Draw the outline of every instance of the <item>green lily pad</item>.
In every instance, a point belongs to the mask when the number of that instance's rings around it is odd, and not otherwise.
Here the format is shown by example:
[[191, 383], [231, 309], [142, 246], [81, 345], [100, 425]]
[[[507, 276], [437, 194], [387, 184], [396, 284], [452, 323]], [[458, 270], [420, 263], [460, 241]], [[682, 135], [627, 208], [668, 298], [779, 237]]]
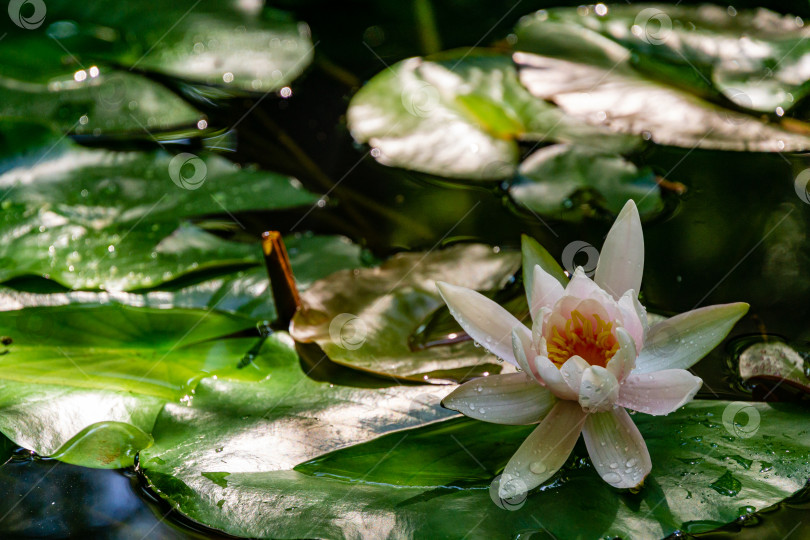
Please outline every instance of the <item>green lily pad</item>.
[[[163, 138], [199, 135], [198, 123], [206, 117], [166, 87], [144, 76], [89, 60], [81, 61], [72, 53], [66, 52], [60, 36], [46, 36], [41, 30], [12, 32], [5, 36], [0, 52], [0, 113], [2, 117], [47, 123], [60, 131], [73, 134], [114, 135], [124, 134], [140, 139]], [[66, 22], [61, 25], [76, 26]]]
[[54, 456], [74, 464], [110, 468], [131, 464], [135, 453], [151, 441], [149, 435], [156, 416], [166, 402], [190, 402], [199, 379], [213, 374], [232, 380], [260, 380], [267, 375], [264, 359], [280, 347], [275, 339], [268, 339], [256, 360], [242, 368], [238, 367], [246, 353], [256, 345], [256, 338], [217, 339], [254, 327], [255, 321], [244, 317], [200, 310], [166, 310], [109, 305], [100, 307], [72, 306], [27, 309], [0, 313], [0, 333], [13, 341], [0, 353], [0, 430], [17, 444], [46, 456]]
[[750, 383], [767, 381], [774, 383], [774, 388], [784, 383], [788, 386], [798, 389], [801, 394], [810, 394], [810, 372], [807, 359], [808, 352], [806, 344], [789, 344], [777, 339], [752, 343], [740, 352], [736, 361], [739, 377], [743, 382]]
[[403, 253], [396, 255], [377, 268], [341, 271], [315, 283], [302, 296], [302, 309], [294, 316], [290, 332], [296, 341], [317, 343], [333, 362], [366, 371], [413, 380], [464, 380], [487, 372], [496, 373], [509, 368], [470, 341], [413, 351], [409, 345], [410, 334], [443, 303], [435, 284], [437, 279], [474, 289], [488, 290], [502, 287], [519, 268], [520, 254], [513, 252], [496, 252], [492, 248], [478, 244], [454, 246], [425, 253]]
[[[691, 148], [696, 147], [721, 150], [777, 152], [810, 149], [810, 128], [798, 121], [778, 122], [741, 112], [727, 100], [722, 105], [700, 97], [706, 92], [683, 90], [680, 84], [669, 84], [659, 76], [654, 77], [634, 66], [634, 52], [588, 28], [593, 25], [599, 26], [598, 16], [573, 16], [570, 11], [562, 11], [561, 22], [546, 11], [541, 11], [524, 19], [515, 30], [517, 51], [513, 58], [518, 65], [520, 81], [534, 97], [551, 101], [574, 118], [621, 133], [640, 135], [656, 143]], [[579, 17], [577, 24], [570, 23], [571, 17]], [[650, 30], [659, 23], [651, 20]], [[616, 27], [626, 25], [623, 20]]]
[[655, 175], [649, 167], [640, 168], [619, 155], [602, 153], [589, 148], [569, 145], [553, 145], [537, 151], [520, 164], [518, 180], [509, 187], [509, 194], [519, 205], [534, 213], [562, 220], [581, 220], [584, 214], [605, 211], [616, 216], [628, 199], [633, 199], [639, 206], [639, 212], [644, 216], [654, 215], [663, 209], [663, 203]]
[[12, 123], [0, 125], [0, 139], [9, 141], [8, 150], [0, 159], [0, 188], [6, 193], [0, 211], [0, 262], [0, 280], [27, 275], [45, 276], [71, 288], [125, 290], [153, 287], [195, 271], [214, 268], [231, 269], [257, 264], [261, 255], [258, 246], [222, 240], [188, 223], [184, 219], [224, 213], [231, 219], [236, 211], [306, 207], [318, 199], [284, 175], [241, 167], [210, 153], [172, 155], [165, 151], [129, 152], [84, 148], [33, 125]]
[[567, 116], [551, 104], [533, 97], [519, 82], [514, 64], [508, 56], [484, 50], [452, 51], [427, 58], [411, 58], [398, 63], [372, 78], [352, 99], [347, 115], [349, 127], [354, 138], [373, 147], [372, 155], [381, 163], [447, 177], [471, 180], [500, 180], [513, 176], [520, 157], [518, 141], [582, 141], [600, 148], [632, 147], [637, 141], [632, 138], [612, 136], [610, 131], [594, 127]]
[[552, 9], [544, 12], [546, 23], [561, 33], [597, 34], [614, 41], [633, 53], [632, 62], [639, 71], [677, 86], [685, 86], [696, 93], [722, 97], [742, 108], [772, 113], [779, 107], [786, 112], [807, 95], [810, 88], [806, 82], [810, 77], [807, 62], [810, 46], [807, 40], [810, 30], [801, 19], [790, 15], [781, 15], [763, 8], [737, 11], [718, 6], [642, 5], [611, 5], [602, 16], [591, 9], [583, 16], [583, 10], [567, 9]]
[[[32, 46], [45, 47], [56, 38], [78, 63], [88, 64], [97, 62], [157, 73], [204, 85], [216, 85], [240, 93], [273, 91], [289, 84], [301, 74], [312, 61], [314, 45], [311, 40], [309, 27], [283, 11], [267, 7], [260, 3], [208, 0], [167, 3], [154, 0], [125, 4], [101, 1], [91, 5], [59, 0], [48, 3], [48, 23], [38, 30], [25, 34]], [[66, 56], [61, 47], [57, 59]]]
[[[274, 300], [271, 292], [266, 268], [261, 265], [192, 283], [184, 283], [182, 279], [163, 284], [160, 289], [146, 292], [125, 292], [121, 291], [99, 292], [92, 291], [36, 292], [29, 290], [16, 290], [9, 287], [0, 288], [0, 309], [7, 310], [39, 306], [54, 306], [78, 303], [91, 304], [121, 303], [127, 305], [167, 309], [175, 307], [186, 308], [202, 308], [241, 314], [256, 320], [274, 320], [276, 316]], [[368, 265], [360, 247], [343, 237], [335, 236], [317, 236], [309, 234], [296, 234], [284, 238], [298, 289], [303, 292], [314, 282], [338, 270], [359, 268]]]
[[[307, 537], [301, 531], [281, 533], [260, 532], [253, 519], [244, 519], [245, 514], [257, 517], [276, 511], [290, 511], [293, 519], [300, 504], [298, 492], [258, 495], [261, 488], [246, 498], [239, 487], [240, 479], [290, 474], [307, 479], [289, 470], [297, 463], [311, 459], [329, 449], [339, 449], [389, 433], [446, 418], [454, 414], [438, 406], [440, 398], [447, 390], [436, 386], [396, 385], [385, 388], [360, 388], [313, 381], [302, 369], [291, 347], [286, 354], [273, 355], [269, 377], [259, 382], [237, 382], [211, 378], [201, 381], [190, 404], [168, 404], [158, 417], [153, 433], [155, 444], [139, 453], [139, 467], [151, 485], [175, 507], [193, 519], [238, 535], [249, 536], [282, 536]], [[231, 495], [241, 499], [238, 503]]]
[[138, 451], [152, 444], [152, 437], [136, 426], [128, 423], [111, 421], [103, 421], [89, 426], [63, 444], [51, 457], [67, 463], [89, 467], [120, 468], [131, 465]]
[[[639, 414], [634, 417], [650, 449], [654, 468], [643, 489], [637, 494], [616, 491], [598, 477], [579, 447], [562, 472], [524, 501], [500, 501], [500, 508], [491, 498], [490, 483], [533, 426], [501, 426], [460, 419], [394, 433], [309, 460], [292, 470], [276, 470], [286, 452], [305, 453], [298, 445], [269, 445], [270, 430], [244, 428], [256, 420], [237, 422], [222, 397], [226, 386], [220, 385], [221, 395], [210, 398], [222, 415], [232, 418], [229, 431], [224, 433], [214, 411], [187, 415], [163, 413], [155, 430], [155, 444], [142, 452], [141, 468], [151, 485], [175, 508], [191, 519], [234, 535], [264, 538], [381, 536], [497, 538], [544, 532], [559, 537], [588, 536], [663, 537], [679, 529], [697, 533], [732, 521], [745, 512], [770, 506], [802, 488], [810, 468], [803, 458], [810, 444], [810, 431], [793, 429], [807, 416], [805, 408], [743, 403], [756, 411], [760, 423], [754, 436], [742, 438], [724, 428], [722, 417], [730, 402], [693, 402], [664, 420]], [[214, 427], [196, 423], [197, 416], [216, 423]], [[755, 465], [745, 468], [735, 457], [750, 459]], [[185, 432], [199, 436], [200, 442], [188, 443]], [[251, 415], [254, 406], [245, 406], [238, 414]], [[362, 512], [363, 520], [345, 519]], [[785, 429], [795, 436], [784, 438]], [[275, 434], [283, 440], [287, 431]]]

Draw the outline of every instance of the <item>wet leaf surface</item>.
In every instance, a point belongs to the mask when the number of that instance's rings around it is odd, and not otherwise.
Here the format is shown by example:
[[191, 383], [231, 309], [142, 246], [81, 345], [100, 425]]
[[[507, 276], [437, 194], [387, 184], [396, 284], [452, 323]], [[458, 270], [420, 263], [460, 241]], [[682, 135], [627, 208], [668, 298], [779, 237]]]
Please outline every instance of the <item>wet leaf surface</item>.
[[[578, 15], [576, 11], [562, 9], [539, 12], [523, 20], [516, 29], [515, 60], [519, 67], [520, 82], [536, 97], [552, 101], [568, 114], [596, 126], [602, 126], [621, 133], [640, 135], [659, 144], [722, 150], [772, 152], [805, 150], [810, 147], [807, 126], [798, 121], [781, 122], [776, 118], [762, 118], [742, 112], [729, 99], [716, 104], [700, 91], [692, 92], [682, 84], [670, 84], [661, 78], [649, 75], [650, 65], [645, 63], [646, 71], [634, 65], [639, 53], [589, 29], [602, 24], [598, 15]], [[625, 36], [636, 26], [641, 37], [630, 41], [645, 51], [653, 50], [659, 41], [682, 44], [681, 34], [670, 32], [672, 20], [658, 8], [646, 8], [654, 11], [643, 12], [637, 5], [626, 10], [619, 8], [619, 21], [606, 22], [605, 27]], [[719, 49], [726, 38], [718, 37], [716, 44], [710, 40], [703, 46], [710, 51]], [[744, 39], [737, 37], [737, 48], [744, 47]], [[677, 8], [681, 14], [691, 8]], [[672, 64], [661, 64], [664, 70]], [[689, 60], [681, 54], [687, 65]], [[633, 23], [641, 19], [641, 25]]]
[[517, 141], [581, 141], [603, 148], [632, 147], [635, 143], [631, 138], [612, 136], [610, 131], [591, 126], [565, 115], [553, 105], [532, 96], [519, 82], [514, 65], [508, 56], [484, 50], [447, 52], [428, 58], [409, 58], [376, 75], [354, 96], [348, 110], [348, 124], [354, 138], [373, 147], [374, 157], [383, 164], [411, 169], [451, 178], [474, 180], [503, 180], [513, 176], [520, 157]]
[[208, 153], [172, 155], [165, 151], [131, 152], [83, 148], [31, 124], [7, 123], [0, 128], [4, 140], [13, 141], [0, 162], [0, 186], [6, 194], [0, 212], [0, 281], [24, 275], [39, 275], [76, 289], [128, 290], [152, 287], [198, 270], [252, 266], [259, 261], [260, 247], [223, 240], [199, 229], [183, 219], [223, 213], [232, 221], [234, 212], [252, 209], [277, 209], [309, 206], [317, 199], [286, 176], [238, 166], [217, 155]]
[[[27, 307], [64, 305], [77, 303], [86, 304], [118, 303], [135, 306], [167, 309], [172, 308], [200, 308], [241, 314], [256, 320], [274, 320], [276, 316], [275, 304], [269, 286], [267, 270], [262, 265], [212, 278], [189, 276], [192, 281], [187, 283], [182, 279], [163, 284], [159, 289], [146, 292], [129, 292], [117, 291], [105, 292], [85, 291], [35, 292], [40, 283], [12, 282], [17, 288], [5, 287], [0, 289], [0, 309], [9, 310]], [[304, 291], [316, 280], [321, 279], [338, 270], [359, 268], [367, 265], [360, 248], [344, 237], [301, 234], [284, 237], [299, 291]]]
[[[457, 536], [460, 532], [471, 538], [508, 538], [520, 533], [545, 531], [557, 535], [662, 537], [680, 528], [696, 533], [735, 520], [747, 507], [764, 508], [801, 489], [809, 469], [802, 456], [810, 443], [807, 429], [787, 440], [782, 436], [783, 430], [803, 420], [807, 410], [794, 406], [776, 408], [765, 404], [743, 404], [756, 410], [760, 422], [753, 436], [742, 438], [723, 426], [723, 415], [730, 402], [696, 402], [670, 416], [666, 422], [640, 414], [634, 417], [649, 446], [655, 468], [639, 494], [620, 493], [603, 482], [588, 463], [575, 458], [548, 485], [504, 511], [491, 501], [489, 484], [532, 427], [498, 426], [467, 420], [454, 420], [389, 435], [325, 455], [296, 467], [296, 471], [276, 470], [258, 464], [268, 445], [255, 446], [250, 459], [216, 455], [223, 436], [219, 429], [201, 430], [202, 442], [193, 450], [177, 447], [181, 440], [172, 436], [162, 442], [158, 428], [155, 446], [145, 451], [144, 474], [161, 494], [192, 519], [237, 535], [262, 537]], [[718, 493], [712, 485], [725, 474], [737, 492]], [[237, 425], [231, 437], [258, 441], [265, 436], [260, 432], [247, 435]], [[728, 456], [741, 454], [754, 463], [747, 469]], [[230, 472], [216, 483], [201, 474]], [[346, 520], [346, 516], [363, 513], [364, 520]], [[576, 517], [586, 514], [591, 517], [584, 521]], [[273, 465], [281, 459], [274, 454]]]
[[444, 305], [435, 286], [436, 279], [476, 289], [495, 289], [506, 283], [519, 266], [519, 255], [514, 252], [495, 252], [486, 245], [459, 245], [424, 253], [404, 253], [396, 255], [377, 268], [338, 272], [316, 283], [302, 295], [303, 308], [293, 319], [291, 334], [297, 341], [317, 343], [332, 361], [362, 370], [419, 381], [430, 380], [463, 380], [485, 372], [496, 373], [508, 367], [470, 341], [416, 351], [409, 347], [409, 336], [435, 309]]
[[662, 210], [663, 203], [655, 175], [649, 167], [640, 168], [617, 154], [601, 153], [588, 148], [569, 145], [553, 145], [536, 151], [520, 164], [518, 180], [509, 189], [510, 196], [521, 206], [531, 212], [560, 219], [579, 221], [590, 207], [593, 215], [602, 210], [616, 216], [627, 200], [634, 199], [642, 216], [651, 216]]
[[[0, 430], [17, 444], [45, 456], [57, 454], [65, 461], [86, 465], [115, 468], [131, 464], [134, 454], [150, 442], [149, 434], [156, 416], [166, 401], [189, 400], [198, 381], [215, 373], [235, 379], [254, 379], [263, 377], [261, 360], [242, 369], [237, 368], [246, 352], [256, 343], [257, 338], [216, 339], [255, 327], [255, 321], [242, 317], [198, 310], [164, 310], [110, 305], [101, 307], [77, 306], [34, 308], [0, 313], [0, 333], [13, 339], [0, 358]], [[268, 341], [264, 349], [272, 349], [272, 342]]]

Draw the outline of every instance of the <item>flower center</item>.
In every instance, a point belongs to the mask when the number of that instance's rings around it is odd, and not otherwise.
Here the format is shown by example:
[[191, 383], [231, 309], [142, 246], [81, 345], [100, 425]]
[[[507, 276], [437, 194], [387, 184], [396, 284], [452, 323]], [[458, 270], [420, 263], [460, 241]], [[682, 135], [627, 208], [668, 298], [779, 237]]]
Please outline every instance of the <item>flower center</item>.
[[547, 342], [548, 357], [559, 368], [572, 356], [576, 355], [581, 357], [590, 364], [605, 367], [608, 361], [615, 355], [619, 347], [618, 343], [612, 332], [612, 323], [603, 321], [598, 315], [593, 314], [593, 319], [584, 316], [574, 309], [563, 330], [556, 326], [552, 327], [552, 337]]

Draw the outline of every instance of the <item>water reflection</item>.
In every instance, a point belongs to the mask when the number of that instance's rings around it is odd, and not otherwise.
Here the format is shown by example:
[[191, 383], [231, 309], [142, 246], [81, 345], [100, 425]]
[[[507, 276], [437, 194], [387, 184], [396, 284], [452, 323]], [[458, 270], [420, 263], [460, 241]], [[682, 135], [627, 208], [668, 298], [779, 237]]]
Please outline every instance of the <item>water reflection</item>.
[[213, 537], [182, 529], [165, 518], [167, 510], [149, 504], [139, 496], [139, 484], [133, 474], [110, 470], [96, 470], [65, 464], [57, 461], [26, 458], [18, 454], [0, 468], [0, 538], [90, 538], [102, 540], [138, 540], [142, 539], [169, 540], [208, 538]]

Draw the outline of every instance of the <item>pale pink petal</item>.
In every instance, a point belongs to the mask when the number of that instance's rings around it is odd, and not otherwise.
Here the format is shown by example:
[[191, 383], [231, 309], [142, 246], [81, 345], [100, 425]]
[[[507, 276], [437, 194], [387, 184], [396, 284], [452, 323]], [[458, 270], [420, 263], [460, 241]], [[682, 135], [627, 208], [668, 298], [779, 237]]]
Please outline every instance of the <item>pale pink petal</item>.
[[626, 378], [634, 368], [637, 354], [634, 340], [625, 329], [620, 327], [616, 329], [616, 337], [619, 344], [619, 349], [613, 357], [607, 362], [607, 368], [616, 378], [620, 382]]
[[543, 335], [543, 329], [551, 314], [551, 310], [547, 308], [541, 308], [541, 309], [537, 316], [534, 318], [532, 326], [532, 345], [534, 350], [537, 355], [547, 356], [546, 341]]
[[[528, 374], [536, 381], [540, 384], [544, 385], [532, 363], [528, 361], [527, 352], [516, 330], [512, 330], [512, 342], [513, 352], [520, 368], [524, 372]], [[532, 349], [530, 352], [532, 360], [534, 356]]]
[[470, 289], [441, 282], [437, 282], [437, 286], [442, 297], [448, 306], [451, 314], [472, 339], [494, 355], [514, 365], [519, 367], [513, 352], [511, 335], [513, 329], [517, 331], [526, 350], [531, 350], [531, 331], [510, 313], [492, 300], [475, 291]]
[[564, 288], [557, 279], [548, 273], [537, 264], [534, 268], [533, 278], [532, 297], [530, 301], [530, 313], [533, 319], [537, 316], [538, 312], [541, 308], [551, 308], [563, 295]]
[[549, 391], [539, 385], [529, 375], [522, 373], [512, 373], [478, 378], [467, 382], [459, 386], [441, 402], [444, 407], [457, 411], [469, 417], [492, 423], [517, 425], [537, 423], [547, 415], [557, 400]]
[[560, 373], [563, 379], [572, 390], [578, 394], [580, 389], [582, 374], [591, 365], [581, 357], [576, 355], [569, 358], [560, 368]]
[[669, 369], [647, 374], [632, 374], [626, 378], [621, 386], [617, 404], [623, 407], [653, 415], [666, 415], [681, 407], [692, 399], [702, 385], [702, 380], [686, 370], [680, 369]]
[[705, 307], [677, 315], [653, 326], [649, 330], [644, 348], [637, 359], [634, 373], [645, 373], [675, 368], [688, 369], [720, 343], [731, 330], [735, 324], [747, 311], [749, 307], [747, 303], [732, 303]]
[[561, 399], [572, 400], [576, 400], [578, 396], [578, 392], [573, 391], [564, 380], [560, 372], [559, 368], [546, 357], [542, 356], [535, 357], [535, 364], [541, 379], [542, 379], [549, 390]]
[[595, 412], [604, 411], [613, 408], [619, 393], [619, 384], [615, 376], [607, 369], [597, 365], [593, 365], [588, 367], [582, 374], [580, 387], [578, 395], [578, 401], [582, 408], [588, 412]]
[[538, 486], [555, 474], [565, 462], [579, 437], [586, 416], [577, 403], [569, 401], [558, 401], [551, 411], [534, 431], [530, 434], [507, 464], [500, 480], [499, 496], [504, 499], [512, 498]]
[[593, 465], [604, 481], [616, 488], [635, 488], [641, 484], [651, 469], [651, 459], [643, 438], [627, 412], [622, 407], [607, 411], [588, 415], [583, 430], [583, 436]]
[[597, 284], [586, 275], [582, 267], [577, 267], [571, 279], [565, 289], [565, 295], [575, 297], [582, 299], [593, 297], [598, 297], [599, 294], [603, 292]]
[[603, 245], [594, 277], [596, 284], [607, 291], [617, 300], [629, 289], [639, 291], [642, 278], [644, 258], [644, 249], [643, 234], [639, 215], [635, 204], [632, 200], [628, 200], [609, 232]]
[[[543, 329], [544, 335], [547, 341], [551, 339], [553, 328], [556, 327], [560, 330], [564, 329], [567, 321], [571, 318], [571, 313], [575, 310], [579, 312], [582, 316], [588, 317], [595, 321], [594, 316], [598, 316], [603, 322], [610, 322], [616, 318], [604, 308], [611, 307], [591, 298], [583, 299], [572, 296], [564, 296], [555, 306], [554, 310], [548, 317]], [[611, 297], [610, 302], [614, 302]]]
[[630, 334], [635, 342], [637, 351], [641, 351], [644, 345], [647, 328], [646, 311], [638, 301], [636, 292], [632, 290], [628, 290], [618, 301], [618, 306], [622, 316], [622, 325]]

